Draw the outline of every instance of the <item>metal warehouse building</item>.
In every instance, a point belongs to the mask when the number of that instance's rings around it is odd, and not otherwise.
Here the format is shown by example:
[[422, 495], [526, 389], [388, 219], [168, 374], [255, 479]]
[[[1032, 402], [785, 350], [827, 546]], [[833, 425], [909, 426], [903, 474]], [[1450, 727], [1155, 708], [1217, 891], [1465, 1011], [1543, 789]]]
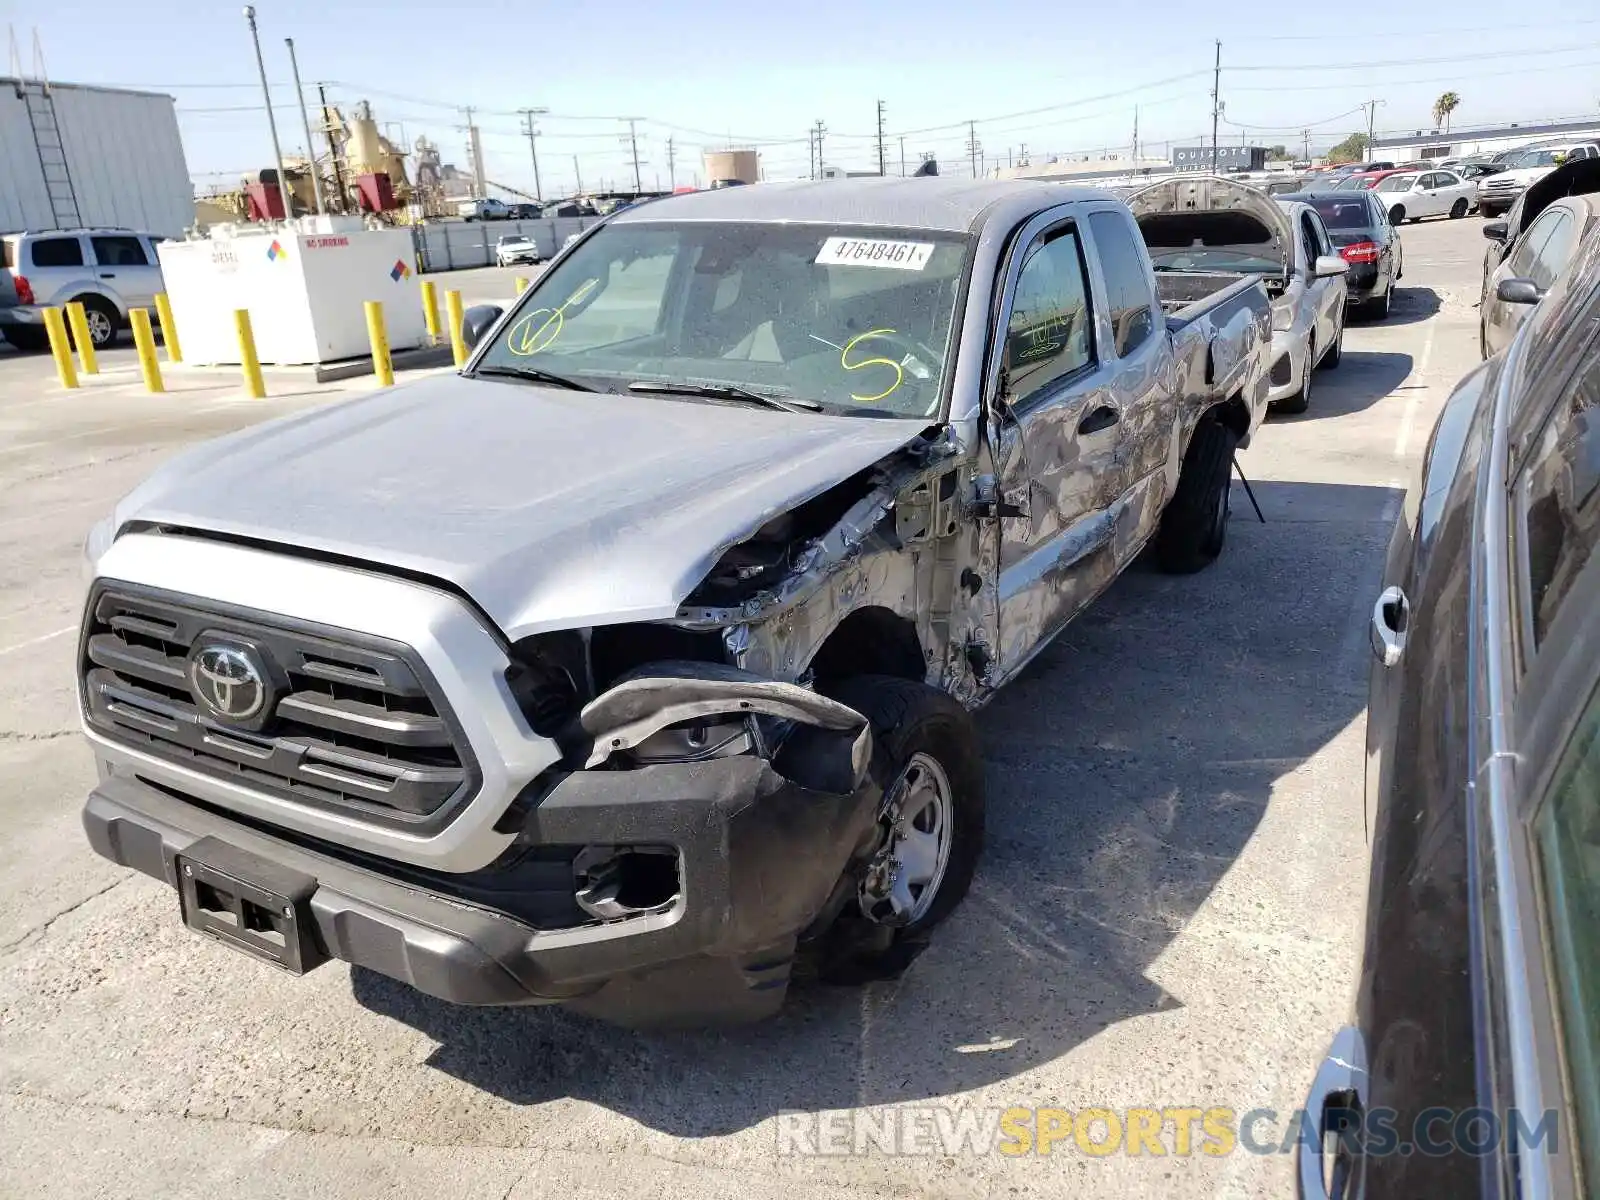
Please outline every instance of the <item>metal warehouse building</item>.
[[194, 222], [194, 202], [172, 96], [126, 90], [0, 77], [0, 232], [81, 226], [129, 228], [176, 237]]
[[1408, 135], [1388, 133], [1374, 141], [1372, 155], [1376, 157], [1399, 161], [1494, 153], [1531, 143], [1568, 138], [1575, 141], [1595, 140], [1600, 134], [1600, 119], [1578, 120], [1504, 125], [1453, 130], [1447, 133], [1420, 130]]

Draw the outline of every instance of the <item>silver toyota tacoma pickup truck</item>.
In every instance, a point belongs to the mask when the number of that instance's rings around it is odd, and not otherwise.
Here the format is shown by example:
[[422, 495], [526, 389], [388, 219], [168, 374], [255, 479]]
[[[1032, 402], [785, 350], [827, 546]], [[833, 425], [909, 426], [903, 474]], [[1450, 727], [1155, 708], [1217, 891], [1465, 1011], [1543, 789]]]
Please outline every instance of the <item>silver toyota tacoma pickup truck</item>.
[[1266, 408], [1270, 304], [1258, 277], [1174, 278], [1183, 295], [1163, 296], [1129, 209], [1106, 193], [1022, 182], [876, 179], [758, 186], [685, 195], [623, 211], [568, 248], [510, 310], [470, 309], [465, 369], [246, 430], [183, 454], [134, 491], [91, 533], [79, 676], [83, 721], [100, 769], [82, 819], [98, 852], [174, 886], [184, 922], [220, 942], [297, 974], [335, 956], [460, 1004], [564, 1003], [628, 1024], [757, 1018], [778, 1008], [796, 963], [839, 978], [906, 960], [968, 890], [984, 837], [984, 769], [971, 715], [1148, 545], [1167, 570], [1199, 570], [1223, 547], [1233, 451], [1255, 431]]

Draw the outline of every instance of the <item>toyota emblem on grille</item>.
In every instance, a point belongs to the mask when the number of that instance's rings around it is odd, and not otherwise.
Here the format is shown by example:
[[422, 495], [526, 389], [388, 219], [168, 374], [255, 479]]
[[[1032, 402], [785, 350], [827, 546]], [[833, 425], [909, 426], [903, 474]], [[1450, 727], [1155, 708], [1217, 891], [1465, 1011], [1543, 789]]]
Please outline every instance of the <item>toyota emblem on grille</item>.
[[200, 703], [218, 715], [236, 721], [248, 720], [258, 714], [266, 702], [268, 690], [263, 670], [244, 650], [232, 646], [208, 645], [200, 649], [192, 658], [189, 671], [192, 690]]

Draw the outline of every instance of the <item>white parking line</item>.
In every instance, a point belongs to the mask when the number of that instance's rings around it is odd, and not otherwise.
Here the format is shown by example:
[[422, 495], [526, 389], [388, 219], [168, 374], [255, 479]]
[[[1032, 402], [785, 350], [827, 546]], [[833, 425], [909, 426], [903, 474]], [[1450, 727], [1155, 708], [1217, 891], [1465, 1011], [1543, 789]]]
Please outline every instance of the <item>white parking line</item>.
[[1394, 458], [1401, 460], [1405, 458], [1420, 402], [1427, 389], [1422, 378], [1427, 369], [1431, 356], [1438, 320], [1429, 321], [1423, 346], [1419, 356], [1402, 387], [1409, 385], [1409, 395], [1406, 401], [1394, 446]]
[[0, 648], [0, 658], [10, 654], [73, 632], [78, 628], [75, 624], [54, 631], [7, 647]]

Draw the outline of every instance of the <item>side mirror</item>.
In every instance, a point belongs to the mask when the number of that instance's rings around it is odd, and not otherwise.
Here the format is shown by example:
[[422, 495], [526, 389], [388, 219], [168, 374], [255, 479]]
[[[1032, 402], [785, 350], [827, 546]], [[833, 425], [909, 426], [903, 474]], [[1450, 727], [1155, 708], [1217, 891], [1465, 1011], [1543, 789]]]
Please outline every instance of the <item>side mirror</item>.
[[1508, 222], [1504, 220], [1486, 222], [1482, 227], [1482, 233], [1485, 238], [1499, 242], [1504, 242], [1508, 236], [1509, 230]]
[[1319, 278], [1335, 277], [1345, 275], [1348, 270], [1348, 263], [1341, 257], [1334, 255], [1319, 255], [1313, 265], [1313, 277]]
[[467, 309], [462, 318], [462, 338], [469, 350], [475, 348], [485, 335], [503, 315], [504, 309], [495, 305], [476, 305]]
[[1533, 305], [1539, 303], [1544, 297], [1545, 293], [1534, 281], [1524, 278], [1506, 278], [1497, 283], [1496, 294], [1497, 298], [1506, 303], [1518, 305]]

